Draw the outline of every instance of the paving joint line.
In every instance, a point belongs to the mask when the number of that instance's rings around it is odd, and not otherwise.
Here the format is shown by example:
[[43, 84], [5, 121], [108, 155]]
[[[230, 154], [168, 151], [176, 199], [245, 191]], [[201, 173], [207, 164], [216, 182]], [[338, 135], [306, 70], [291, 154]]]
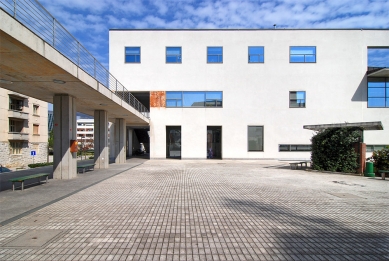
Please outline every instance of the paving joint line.
[[17, 220], [41, 209], [57, 202], [73, 195], [79, 192], [95, 185], [120, 174], [131, 169], [139, 166], [143, 164], [144, 163], [141, 163], [124, 170], [117, 173], [111, 176], [98, 181], [81, 188], [66, 195], [60, 197], [42, 205], [27, 211], [14, 217], [8, 219], [4, 221], [0, 222], [0, 227], [4, 226]]

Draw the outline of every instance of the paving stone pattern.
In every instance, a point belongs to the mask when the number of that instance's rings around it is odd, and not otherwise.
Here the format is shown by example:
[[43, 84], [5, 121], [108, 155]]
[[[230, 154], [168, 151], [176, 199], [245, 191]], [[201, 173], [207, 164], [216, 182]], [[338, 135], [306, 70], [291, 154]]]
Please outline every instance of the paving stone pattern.
[[[19, 219], [0, 228], [0, 260], [389, 260], [389, 182], [376, 178], [290, 170], [287, 165], [277, 162], [266, 163], [259, 161], [191, 161], [158, 160], [147, 162], [86, 189]], [[62, 232], [41, 247], [9, 247], [10, 243], [33, 230], [53, 230]]]

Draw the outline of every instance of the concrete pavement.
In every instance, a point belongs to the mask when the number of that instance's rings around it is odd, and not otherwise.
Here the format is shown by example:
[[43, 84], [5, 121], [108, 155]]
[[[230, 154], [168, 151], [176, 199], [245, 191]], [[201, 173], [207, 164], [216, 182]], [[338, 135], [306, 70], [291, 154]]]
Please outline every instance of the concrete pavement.
[[[0, 193], [0, 209], [23, 200], [30, 200], [48, 195], [51, 201], [26, 213], [4, 220], [0, 229], [0, 260], [389, 260], [389, 180], [346, 175], [290, 170], [288, 164], [276, 161], [226, 161], [152, 160], [132, 159], [125, 164], [111, 164], [109, 170], [96, 170], [74, 180], [64, 181], [54, 181], [44, 185], [31, 187], [22, 192], [5, 191]], [[56, 190], [68, 191], [62, 197], [56, 194]]]

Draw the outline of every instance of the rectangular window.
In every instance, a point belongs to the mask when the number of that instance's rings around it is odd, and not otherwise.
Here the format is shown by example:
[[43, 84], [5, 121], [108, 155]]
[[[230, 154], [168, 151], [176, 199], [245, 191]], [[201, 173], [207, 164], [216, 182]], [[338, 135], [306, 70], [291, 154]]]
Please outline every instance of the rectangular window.
[[139, 63], [141, 62], [141, 58], [140, 47], [125, 47], [125, 63]]
[[263, 137], [264, 135], [263, 130], [263, 126], [248, 126], [248, 151], [264, 151], [263, 146]]
[[181, 63], [182, 61], [182, 56], [181, 47], [166, 47], [166, 63]]
[[305, 108], [306, 102], [306, 96], [305, 91], [291, 91], [289, 94], [289, 107], [292, 108]]
[[23, 100], [21, 100], [9, 97], [9, 109], [12, 110], [22, 111], [23, 109]]
[[13, 120], [9, 120], [9, 132], [16, 132], [16, 122]]
[[33, 105], [33, 114], [35, 115], [39, 115], [39, 105]]
[[252, 47], [248, 47], [248, 62], [251, 63], [264, 63], [264, 47], [262, 46], [254, 46]]
[[202, 91], [166, 91], [166, 107], [222, 107], [223, 96], [221, 91], [208, 91], [210, 92]]
[[33, 124], [33, 134], [35, 135], [39, 135], [39, 125], [35, 124]]
[[298, 152], [300, 151], [302, 152], [307, 151], [311, 151], [311, 145], [305, 144], [280, 144], [279, 147], [279, 151], [282, 152], [287, 152], [294, 151]]
[[207, 62], [210, 63], [223, 63], [223, 47], [207, 47]]
[[316, 61], [316, 47], [314, 46], [291, 46], [290, 49], [290, 63], [315, 63]]
[[373, 108], [389, 108], [389, 78], [370, 78], [372, 77], [368, 78], [368, 107]]
[[19, 141], [12, 141], [11, 140], [10, 145], [11, 154], [16, 155], [18, 154], [22, 154], [22, 151], [23, 143]]
[[366, 152], [371, 152], [379, 150], [382, 150], [384, 148], [389, 148], [389, 145], [366, 145]]

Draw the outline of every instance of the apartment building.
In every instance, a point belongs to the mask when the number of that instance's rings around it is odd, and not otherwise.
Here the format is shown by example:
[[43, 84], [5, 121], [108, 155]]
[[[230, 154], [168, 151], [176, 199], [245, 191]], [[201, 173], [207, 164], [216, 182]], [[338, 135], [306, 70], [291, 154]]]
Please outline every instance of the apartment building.
[[48, 108], [47, 103], [42, 101], [0, 88], [0, 119], [1, 123], [0, 146], [0, 164], [7, 168], [20, 167], [27, 167], [28, 164], [35, 162], [46, 162], [48, 150]]
[[364, 131], [364, 142], [372, 148], [389, 144], [389, 69], [385, 68], [368, 69], [368, 48], [389, 48], [389, 30], [194, 30], [128, 30], [112, 29], [110, 33], [109, 45], [110, 71], [126, 86], [130, 86], [135, 96], [148, 94], [150, 98], [145, 105], [150, 107], [150, 158], [163, 158], [205, 159], [310, 159], [310, 140], [315, 131], [305, 130], [302, 126], [337, 123], [381, 122], [385, 130]]

